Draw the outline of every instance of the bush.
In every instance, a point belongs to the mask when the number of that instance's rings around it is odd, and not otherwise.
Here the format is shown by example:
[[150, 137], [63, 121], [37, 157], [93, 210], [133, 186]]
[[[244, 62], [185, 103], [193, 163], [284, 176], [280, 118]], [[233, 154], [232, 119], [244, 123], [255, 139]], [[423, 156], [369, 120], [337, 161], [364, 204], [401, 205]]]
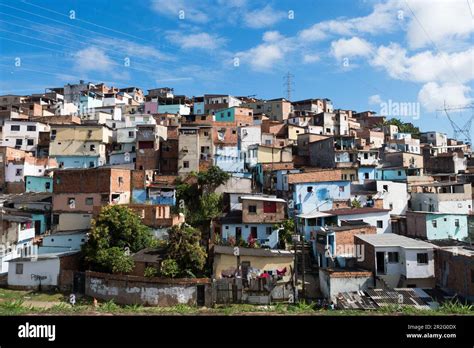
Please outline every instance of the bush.
[[147, 277], [154, 277], [158, 274], [158, 270], [154, 267], [148, 266], [150, 267], [146, 267], [144, 271], [144, 276]]
[[166, 277], [173, 278], [177, 276], [180, 272], [180, 270], [178, 265], [176, 261], [172, 259], [167, 259], [162, 262], [161, 269], [161, 274]]

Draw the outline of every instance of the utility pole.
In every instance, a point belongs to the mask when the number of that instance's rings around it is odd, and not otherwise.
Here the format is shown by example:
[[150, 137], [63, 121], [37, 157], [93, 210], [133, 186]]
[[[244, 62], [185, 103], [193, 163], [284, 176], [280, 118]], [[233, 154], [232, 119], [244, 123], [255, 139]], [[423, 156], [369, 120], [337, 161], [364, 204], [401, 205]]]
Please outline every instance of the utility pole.
[[293, 90], [293, 81], [294, 75], [289, 72], [287, 72], [287, 73], [284, 77], [284, 83], [286, 94], [286, 99], [289, 101], [291, 101], [291, 94]]
[[305, 250], [304, 237], [302, 234], [301, 238], [302, 256], [302, 296], [304, 300], [306, 294], [305, 293]]

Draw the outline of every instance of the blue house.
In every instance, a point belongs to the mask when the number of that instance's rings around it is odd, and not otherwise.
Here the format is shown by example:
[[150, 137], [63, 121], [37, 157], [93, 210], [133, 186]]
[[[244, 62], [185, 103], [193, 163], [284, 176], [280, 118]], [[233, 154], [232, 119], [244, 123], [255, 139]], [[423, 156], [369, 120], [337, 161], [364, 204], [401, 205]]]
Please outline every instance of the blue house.
[[419, 238], [429, 240], [440, 240], [453, 239], [461, 241], [466, 241], [468, 237], [468, 232], [469, 226], [467, 214], [463, 214], [435, 212], [407, 211], [407, 236], [414, 238]]
[[25, 191], [28, 192], [53, 192], [53, 178], [48, 176], [25, 176]]
[[359, 183], [363, 184], [364, 182], [364, 180], [374, 180], [376, 175], [376, 167], [374, 166], [363, 166], [361, 165], [358, 169], [358, 179]]

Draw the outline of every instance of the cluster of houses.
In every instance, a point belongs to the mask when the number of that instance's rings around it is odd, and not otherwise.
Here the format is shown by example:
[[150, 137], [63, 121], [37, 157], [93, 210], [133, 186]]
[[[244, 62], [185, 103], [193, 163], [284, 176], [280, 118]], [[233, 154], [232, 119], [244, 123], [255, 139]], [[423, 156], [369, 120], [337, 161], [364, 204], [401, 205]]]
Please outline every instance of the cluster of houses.
[[[92, 220], [104, 205], [117, 204], [126, 205], [138, 214], [158, 239], [166, 238], [168, 229], [185, 222], [185, 216], [177, 212], [176, 181], [215, 166], [230, 174], [230, 179], [215, 191], [223, 195], [223, 215], [212, 222], [211, 238], [206, 244], [212, 263], [212, 279], [237, 281], [235, 288], [247, 289], [245, 296], [229, 296], [261, 303], [265, 289], [270, 300], [301, 296], [345, 301], [352, 292], [414, 288], [426, 293], [434, 292], [474, 300], [474, 218], [472, 214], [474, 167], [470, 144], [450, 138], [439, 132], [403, 133], [383, 115], [334, 108], [330, 99], [287, 100], [283, 98], [268, 100], [222, 94], [207, 94], [197, 97], [175, 95], [172, 88], [160, 88], [144, 91], [138, 87], [119, 88], [82, 82], [48, 89], [42, 94], [0, 96], [0, 262], [2, 282], [11, 287], [51, 286], [79, 291], [87, 282], [81, 281], [78, 252], [87, 239]], [[160, 254], [143, 252], [136, 256], [135, 276], [143, 276], [143, 265], [160, 264]], [[288, 220], [294, 220], [293, 243], [283, 243], [281, 225]], [[257, 242], [236, 252], [233, 246], [248, 240]], [[272, 279], [285, 285], [278, 292]], [[221, 288], [217, 293], [226, 292], [230, 286], [223, 284]]]

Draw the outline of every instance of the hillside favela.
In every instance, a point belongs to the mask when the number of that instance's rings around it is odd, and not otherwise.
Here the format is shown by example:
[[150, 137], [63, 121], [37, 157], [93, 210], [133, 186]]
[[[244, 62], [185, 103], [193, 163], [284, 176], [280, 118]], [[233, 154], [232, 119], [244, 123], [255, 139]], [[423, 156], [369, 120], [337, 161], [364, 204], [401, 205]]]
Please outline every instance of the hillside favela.
[[[132, 308], [157, 313], [181, 309], [193, 314], [218, 312], [230, 307], [237, 311], [299, 312], [362, 311], [387, 313], [401, 311], [439, 312], [462, 311], [474, 297], [474, 218], [472, 214], [474, 167], [470, 144], [433, 129], [420, 129], [404, 119], [390, 118], [368, 110], [355, 110], [327, 97], [290, 100], [283, 98], [267, 99], [225, 94], [205, 94], [190, 97], [166, 86], [145, 90], [135, 86], [118, 87], [80, 80], [30, 95], [0, 95], [1, 137], [0, 141], [1, 239], [1, 293], [23, 297], [20, 313], [37, 310], [79, 310], [85, 313]], [[2, 314], [12, 310], [11, 302], [0, 300]]]
[[474, 0], [142, 0], [138, 1], [48, 0], [0, 0], [0, 348], [52, 345], [80, 347], [200, 346], [303, 346], [343, 345], [347, 347], [432, 346], [473, 346], [474, 289], [474, 157], [472, 150], [474, 110]]

